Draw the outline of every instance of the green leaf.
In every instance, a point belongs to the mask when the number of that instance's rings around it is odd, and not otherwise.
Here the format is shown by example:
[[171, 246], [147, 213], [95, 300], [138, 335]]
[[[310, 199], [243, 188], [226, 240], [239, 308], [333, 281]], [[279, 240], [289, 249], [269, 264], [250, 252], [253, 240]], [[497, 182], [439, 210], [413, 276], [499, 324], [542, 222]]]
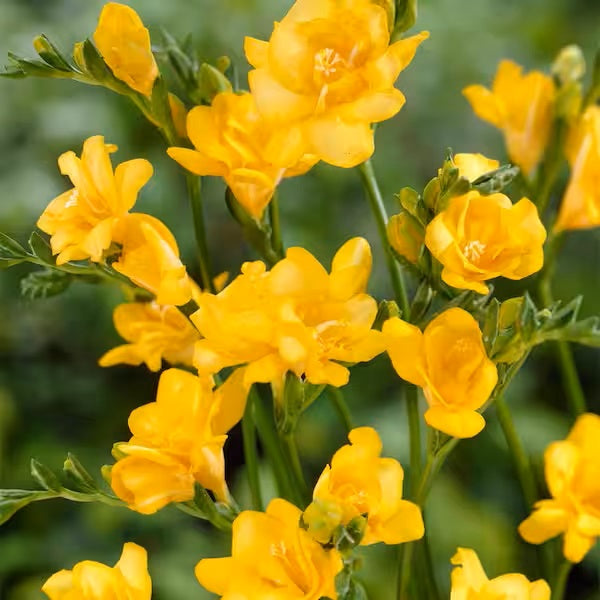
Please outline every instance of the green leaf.
[[35, 459], [31, 459], [30, 468], [32, 478], [42, 487], [47, 490], [55, 492], [59, 492], [64, 488], [54, 473], [47, 467]]
[[31, 250], [34, 255], [45, 263], [51, 265], [55, 265], [55, 257], [53, 256], [51, 248], [48, 242], [40, 235], [34, 231], [29, 238], [28, 243]]
[[24, 297], [33, 300], [45, 298], [57, 295], [65, 291], [69, 286], [73, 278], [71, 274], [61, 271], [47, 269], [49, 270], [37, 271], [31, 273], [21, 280], [21, 292]]
[[0, 526], [7, 521], [20, 509], [35, 501], [42, 500], [54, 497], [54, 493], [43, 491], [19, 490], [14, 489], [10, 490], [0, 490]]
[[0, 259], [3, 260], [7, 259], [12, 260], [20, 259], [20, 262], [27, 259], [28, 254], [24, 248], [17, 242], [5, 234], [0, 232]]

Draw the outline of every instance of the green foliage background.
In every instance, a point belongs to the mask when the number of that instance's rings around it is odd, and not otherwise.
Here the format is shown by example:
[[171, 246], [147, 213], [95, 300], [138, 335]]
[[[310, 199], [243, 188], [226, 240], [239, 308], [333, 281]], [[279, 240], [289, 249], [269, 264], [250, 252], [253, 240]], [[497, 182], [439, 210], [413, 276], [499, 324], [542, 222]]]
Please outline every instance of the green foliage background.
[[[15, 267], [0, 276], [0, 487], [32, 487], [27, 467], [32, 456], [59, 470], [69, 449], [92, 469], [109, 462], [112, 442], [128, 439], [127, 416], [134, 407], [153, 400], [158, 377], [142, 368], [99, 369], [96, 358], [120, 341], [111, 325], [111, 311], [121, 298], [119, 290], [76, 283], [66, 294], [46, 301], [26, 301], [19, 297], [19, 280], [30, 268]], [[547, 69], [557, 51], [566, 43], [579, 43], [590, 61], [600, 39], [600, 2], [593, 0], [421, 0], [418, 27], [432, 32], [398, 82], [408, 101], [398, 116], [378, 128], [375, 164], [391, 212], [393, 193], [408, 184], [420, 190], [441, 163], [446, 148], [504, 158], [500, 134], [474, 117], [460, 90], [469, 83], [490, 83], [500, 58], [511, 58], [528, 68]], [[181, 172], [165, 154], [161, 139], [126, 100], [105, 90], [65, 81], [0, 79], [0, 230], [24, 243], [46, 204], [69, 185], [57, 172], [56, 157], [68, 148], [79, 152], [84, 138], [99, 133], [120, 147], [116, 162], [144, 156], [155, 165], [155, 176], [143, 191], [136, 209], [161, 217], [176, 235], [193, 274], [193, 236]], [[29, 506], [0, 529], [0, 599], [31, 600], [42, 597], [39, 587], [50, 574], [86, 558], [114, 564], [124, 541], [135, 541], [148, 548], [156, 599], [208, 598], [195, 581], [192, 568], [201, 557], [226, 555], [230, 540], [171, 508], [149, 517], [100, 505], [75, 505], [59, 500]], [[426, 517], [441, 589], [448, 589], [451, 556], [457, 545], [476, 548], [490, 577], [513, 569], [538, 577], [533, 549], [519, 540], [514, 527], [529, 512], [523, 505], [502, 434], [491, 410], [486, 430], [475, 439], [462, 442], [435, 485]], [[327, 264], [340, 243], [355, 235], [367, 236], [375, 250], [375, 267], [370, 291], [379, 298], [390, 297], [379, 239], [355, 172], [320, 165], [307, 176], [285, 182], [280, 192], [285, 244], [305, 246]], [[228, 53], [244, 76], [243, 37], [248, 34], [265, 39], [292, 2], [271, 0], [130, 0], [158, 41], [161, 25], [180, 38], [191, 31], [201, 56], [210, 59]], [[35, 34], [44, 33], [65, 50], [94, 31], [102, 0], [0, 0], [0, 52], [34, 56], [30, 44]], [[508, 393], [520, 433], [539, 464], [546, 443], [564, 436], [571, 425], [558, 373], [549, 348], [537, 349]], [[355, 424], [375, 425], [384, 439], [385, 453], [408, 463], [407, 429], [399, 382], [385, 357], [355, 369], [346, 393], [355, 416]], [[584, 293], [583, 314], [600, 313], [599, 230], [570, 235], [556, 275], [555, 296], [567, 300]], [[204, 189], [210, 246], [216, 270], [236, 273], [242, 261], [252, 255], [225, 209], [222, 183], [209, 180]], [[343, 431], [325, 398], [309, 410], [302, 423], [299, 448], [313, 480], [343, 440]], [[363, 578], [373, 600], [392, 599], [395, 579], [395, 553], [384, 547], [369, 548]], [[572, 574], [568, 598], [599, 599], [600, 553], [597, 547]], [[575, 347], [575, 354], [591, 409], [600, 413], [600, 352]], [[226, 448], [234, 494], [245, 499], [239, 432], [234, 431]], [[508, 297], [517, 287], [500, 284], [500, 293]]]

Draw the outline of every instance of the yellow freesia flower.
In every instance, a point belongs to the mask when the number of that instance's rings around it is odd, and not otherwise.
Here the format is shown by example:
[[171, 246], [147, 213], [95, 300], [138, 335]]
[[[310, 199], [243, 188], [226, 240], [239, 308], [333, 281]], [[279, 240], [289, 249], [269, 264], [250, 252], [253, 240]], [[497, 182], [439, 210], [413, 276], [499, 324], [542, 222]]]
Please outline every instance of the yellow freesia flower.
[[424, 416], [429, 426], [456, 437], [464, 438], [476, 436], [486, 426], [483, 416], [476, 411], [487, 401], [497, 382], [497, 371], [495, 365], [487, 356], [478, 323], [471, 314], [460, 308], [452, 308], [445, 311], [431, 321], [422, 333], [418, 328], [395, 317], [385, 322], [382, 330], [388, 344], [387, 349], [394, 368], [400, 377], [422, 388], [429, 407]]
[[318, 600], [323, 597], [337, 598], [334, 579], [336, 574], [342, 570], [343, 564], [339, 553], [334, 549], [326, 550], [299, 526], [301, 511], [285, 500], [275, 498], [269, 504], [265, 513], [244, 510], [233, 523], [232, 542], [232, 557], [204, 559], [197, 564], [195, 572], [199, 583], [210, 591], [224, 598], [251, 600], [291, 600]]
[[563, 230], [582, 229], [600, 226], [600, 106], [590, 106], [580, 118], [569, 135], [565, 151], [571, 167], [571, 176], [561, 204], [555, 228], [558, 231]]
[[285, 157], [279, 154], [275, 163], [266, 157], [278, 155], [270, 150], [273, 140], [279, 135], [278, 130], [263, 119], [257, 111], [253, 96], [247, 93], [237, 94], [230, 91], [215, 95], [211, 106], [197, 106], [190, 111], [187, 118], [187, 134], [196, 149], [172, 147], [168, 149], [168, 155], [196, 175], [211, 175], [223, 177], [238, 201], [252, 217], [259, 220], [282, 178], [303, 174], [317, 162], [317, 157], [304, 155], [287, 162]]
[[540, 544], [560, 534], [564, 534], [563, 547], [563, 554], [570, 562], [579, 563], [600, 537], [600, 416], [587, 413], [579, 417], [566, 439], [550, 444], [545, 452], [545, 477], [552, 499], [541, 500], [534, 505], [534, 512], [519, 525], [519, 532], [526, 541], [533, 544]]
[[550, 600], [551, 589], [546, 582], [542, 579], [531, 582], [522, 574], [512, 573], [502, 575], [490, 580], [485, 573], [477, 555], [473, 549], [458, 548], [450, 563], [456, 565], [451, 574], [451, 600]]
[[87, 560], [77, 563], [72, 570], [61, 570], [50, 577], [42, 587], [42, 591], [52, 600], [151, 600], [152, 583], [147, 568], [147, 554], [145, 549], [133, 543], [129, 542], [124, 544], [121, 557], [114, 567], [109, 567], [101, 563]]
[[180, 259], [178, 246], [170, 230], [159, 220], [151, 216], [140, 213], [133, 213], [120, 221], [113, 237], [122, 247], [119, 259], [111, 265], [113, 269], [130, 279], [137, 285], [155, 294], [157, 304], [179, 306], [187, 303], [192, 297], [195, 285], [189, 277]]
[[117, 496], [126, 502], [130, 508], [144, 514], [152, 514], [170, 502], [183, 502], [193, 499], [195, 482], [212, 491], [219, 500], [227, 500], [228, 493], [224, 475], [223, 446], [227, 438], [226, 434], [242, 417], [246, 403], [247, 389], [242, 385], [243, 371], [237, 370], [218, 389], [212, 390], [212, 381], [199, 378], [186, 371], [170, 369], [163, 372], [159, 381], [156, 401], [134, 409], [129, 418], [129, 427], [133, 435], [129, 442], [115, 444], [115, 454], [119, 461], [110, 470], [111, 485]]
[[526, 75], [522, 75], [522, 67], [509, 60], [502, 60], [499, 65], [491, 90], [479, 85], [472, 85], [465, 88], [463, 92], [477, 116], [503, 131], [509, 157], [516, 164], [528, 175], [533, 171], [543, 156], [551, 132], [553, 117], [553, 108], [556, 90], [552, 78], [538, 71], [532, 71]]
[[386, 9], [368, 0], [297, 0], [288, 13], [275, 27], [268, 43], [247, 36], [245, 50], [248, 61], [255, 69], [249, 73], [249, 83], [260, 113], [270, 122], [279, 127], [279, 137], [272, 140], [270, 149], [274, 156], [300, 156], [305, 153], [314, 154], [324, 161], [340, 167], [353, 167], [369, 158], [374, 150], [372, 123], [386, 120], [398, 113], [405, 101], [403, 94], [393, 87], [398, 75], [411, 61], [419, 44], [429, 36], [424, 32], [389, 45], [390, 37]]
[[352, 363], [370, 360], [384, 350], [383, 339], [380, 332], [371, 329], [377, 312], [377, 302], [365, 292], [372, 261], [370, 247], [364, 238], [354, 238], [345, 243], [337, 252], [332, 262], [331, 274], [307, 251], [299, 247], [287, 249], [287, 256], [267, 272], [263, 262], [244, 263], [242, 273], [218, 294], [203, 293], [197, 300], [199, 310], [190, 317], [203, 337], [196, 345], [194, 364], [201, 375], [210, 375], [226, 367], [247, 363], [246, 384], [261, 382], [282, 383], [287, 371], [291, 371], [315, 384], [345, 385], [349, 377], [349, 370], [339, 362]]
[[321, 475], [314, 489], [312, 502], [303, 514], [303, 520], [308, 526], [308, 531], [321, 543], [328, 543], [337, 525], [347, 525], [352, 519], [367, 514], [367, 525], [361, 544], [365, 545], [381, 542], [388, 544], [397, 544], [420, 539], [424, 533], [424, 525], [420, 509], [416, 504], [402, 499], [403, 469], [397, 460], [390, 458], [381, 458], [382, 443], [376, 431], [368, 426], [352, 429], [348, 436], [351, 443], [339, 449]]
[[508, 196], [498, 193], [483, 196], [476, 190], [451, 198], [447, 207], [430, 222], [426, 229], [425, 244], [432, 254], [444, 267], [441, 275], [444, 282], [453, 287], [461, 289], [470, 289], [484, 295], [490, 290], [484, 281], [500, 276], [516, 280], [529, 276], [542, 268], [544, 259], [543, 244], [546, 238], [546, 231], [538, 216], [537, 208], [529, 199], [523, 198], [513, 206]]
[[151, 96], [154, 83], [159, 74], [158, 68], [152, 53], [149, 33], [138, 15], [131, 7], [118, 3], [110, 2], [104, 5], [100, 15], [97, 27], [93, 35], [94, 42], [105, 62], [111, 70], [116, 78], [126, 83], [129, 87], [145, 96]]
[[479, 153], [458, 153], [453, 156], [453, 161], [455, 165], [459, 170], [459, 175], [464, 177], [470, 181], [474, 181], [481, 176], [499, 168], [499, 160], [490, 159]]
[[70, 177], [74, 187], [56, 198], [49, 204], [37, 222], [39, 228], [51, 236], [50, 242], [53, 254], [57, 255], [56, 262], [60, 265], [72, 260], [90, 259], [98, 263], [114, 239], [114, 233], [121, 220], [135, 204], [139, 190], [147, 183], [153, 172], [152, 165], [144, 159], [135, 159], [119, 164], [113, 172], [109, 154], [118, 150], [115, 145], [105, 144], [103, 136], [92, 136], [84, 142], [80, 159], [71, 151], [63, 153], [58, 160], [61, 173]]
[[151, 371], [160, 371], [163, 359], [172, 364], [192, 365], [194, 345], [199, 338], [199, 334], [186, 317], [175, 306], [162, 306], [155, 302], [147, 303], [127, 303], [117, 306], [113, 313], [113, 319], [116, 330], [129, 343], [115, 347], [103, 355], [99, 360], [100, 366], [107, 367], [119, 364], [139, 365], [145, 363]]

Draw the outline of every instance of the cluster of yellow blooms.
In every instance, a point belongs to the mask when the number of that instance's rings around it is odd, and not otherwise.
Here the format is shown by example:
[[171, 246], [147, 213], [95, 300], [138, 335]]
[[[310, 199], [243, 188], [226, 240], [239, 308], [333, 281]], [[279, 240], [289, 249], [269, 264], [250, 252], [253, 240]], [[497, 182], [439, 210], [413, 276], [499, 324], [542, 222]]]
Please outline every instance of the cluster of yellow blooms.
[[[306, 248], [292, 247], [270, 268], [262, 261], [244, 262], [239, 275], [215, 293], [200, 289], [188, 276], [173, 235], [162, 222], [146, 214], [130, 212], [154, 170], [148, 161], [136, 158], [113, 167], [109, 155], [117, 149], [98, 135], [85, 140], [80, 159], [70, 150], [59, 157], [58, 165], [74, 186], [50, 202], [37, 224], [48, 235], [57, 266], [82, 259], [105, 264], [154, 296], [152, 302], [131, 302], [115, 308], [114, 326], [127, 343], [107, 352], [99, 361], [102, 366], [145, 363], [151, 371], [160, 371], [163, 361], [197, 371], [170, 368], [161, 374], [155, 401], [135, 409], [129, 417], [131, 440], [114, 445], [115, 464], [104, 471], [115, 494], [135, 511], [150, 515], [168, 504], [192, 502], [197, 484], [210, 491], [217, 501], [230, 504], [223, 451], [228, 432], [242, 419], [253, 384], [270, 384], [276, 402], [282, 402], [290, 373], [307, 385], [340, 387], [349, 382], [351, 366], [387, 352], [399, 377], [422, 389], [428, 407], [423, 417], [430, 427], [456, 439], [476, 436], [486, 425], [482, 413], [499, 381], [497, 365], [488, 355], [478, 320], [456, 305], [417, 325], [394, 315], [377, 324], [378, 302], [366, 292], [372, 266], [371, 246], [358, 236], [340, 246], [328, 272]], [[178, 115], [180, 145], [170, 145], [168, 155], [194, 174], [221, 176], [241, 206], [259, 224], [280, 180], [305, 173], [319, 161], [346, 168], [357, 166], [373, 155], [373, 124], [393, 117], [406, 101], [393, 84], [428, 34], [424, 32], [392, 43], [385, 3], [368, 0], [297, 0], [266, 42], [247, 37], [244, 50], [251, 67], [248, 92], [220, 91], [209, 105], [192, 107], [184, 121]], [[243, 510], [234, 520], [231, 557], [200, 560], [195, 573], [202, 586], [228, 600], [337, 599], [335, 580], [347, 559], [333, 541], [340, 529], [359, 524], [361, 545], [409, 543], [425, 535], [421, 506], [403, 498], [403, 468], [395, 458], [381, 458], [382, 443], [375, 429], [363, 426], [349, 431], [349, 443], [338, 450], [319, 477], [309, 506], [299, 507], [277, 497], [264, 512]], [[451, 288], [488, 294], [488, 281], [498, 277], [520, 280], [543, 268], [546, 233], [535, 204], [526, 197], [514, 204], [503, 194], [471, 189], [451, 197], [419, 224], [404, 212], [389, 220], [388, 240], [397, 253], [415, 265], [423, 251], [441, 268], [441, 280]], [[539, 501], [518, 529], [525, 540], [537, 544], [564, 532], [564, 554], [571, 562], [580, 562], [600, 535], [600, 417], [582, 415], [565, 441], [553, 443], [545, 452], [546, 478], [552, 499]], [[502, 130], [511, 160], [529, 177], [537, 168], [550, 141], [557, 89], [553, 79], [536, 71], [523, 76], [518, 64], [502, 61], [491, 90], [477, 84], [463, 90], [478, 116]], [[572, 172], [555, 227], [559, 230], [600, 226], [600, 107], [591, 106], [573, 121], [564, 149]], [[132, 8], [111, 2], [104, 7], [94, 37], [95, 45], [116, 78], [144, 97], [150, 97], [159, 74], [146, 28]], [[129, 542], [114, 569], [88, 560], [50, 577], [42, 590], [53, 600], [150, 599], [151, 591], [145, 550]], [[453, 559], [451, 600], [549, 600], [548, 583], [512, 573], [488, 580], [474, 551], [460, 547]], [[480, 155], [464, 154], [453, 157], [460, 175], [471, 183], [500, 165]], [[171, 98], [173, 112], [182, 108]]]

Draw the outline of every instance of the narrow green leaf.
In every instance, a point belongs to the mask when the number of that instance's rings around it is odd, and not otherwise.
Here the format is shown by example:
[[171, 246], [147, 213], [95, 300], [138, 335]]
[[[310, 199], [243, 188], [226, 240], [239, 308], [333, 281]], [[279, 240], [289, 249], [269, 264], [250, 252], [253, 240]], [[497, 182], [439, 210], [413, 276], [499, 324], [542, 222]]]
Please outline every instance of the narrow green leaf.
[[72, 67], [57, 48], [46, 36], [42, 34], [36, 37], [33, 41], [33, 46], [40, 57], [47, 63], [56, 69], [69, 72], [72, 71]]
[[24, 248], [17, 242], [5, 234], [0, 232], [0, 259], [27, 259], [28, 254]]
[[24, 490], [0, 490], [0, 526], [7, 521], [20, 509], [35, 501], [51, 498], [56, 496], [51, 492]]

